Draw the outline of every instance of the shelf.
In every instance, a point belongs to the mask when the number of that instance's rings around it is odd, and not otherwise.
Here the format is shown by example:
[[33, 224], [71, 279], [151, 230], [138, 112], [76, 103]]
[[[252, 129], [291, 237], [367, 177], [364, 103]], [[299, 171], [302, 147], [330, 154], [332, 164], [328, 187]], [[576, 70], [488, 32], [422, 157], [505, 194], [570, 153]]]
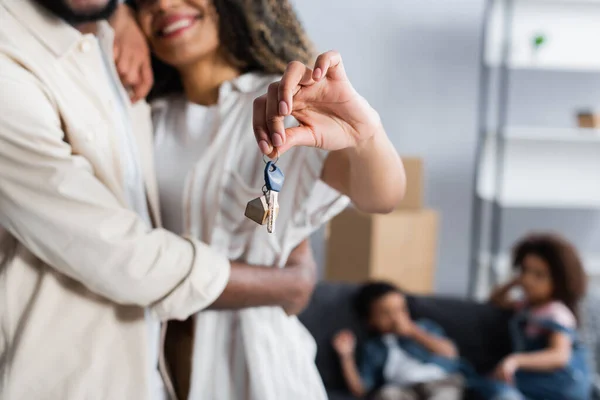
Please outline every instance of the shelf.
[[501, 206], [509, 208], [600, 209], [600, 134], [595, 130], [543, 128], [539, 127], [511, 127], [506, 130], [504, 145], [504, 165], [500, 187], [500, 197], [495, 194], [496, 164], [495, 157], [496, 153], [497, 137], [494, 133], [486, 136], [480, 167], [480, 174], [477, 186], [477, 195], [488, 201], [497, 201]]
[[[600, 52], [595, 51], [597, 44], [597, 38], [600, 34], [600, 0], [562, 0], [521, 0], [513, 2], [513, 16], [511, 29], [512, 47], [507, 62], [509, 68], [517, 70], [538, 70], [584, 72], [600, 72]], [[490, 20], [488, 25], [485, 58], [486, 66], [498, 67], [502, 58], [502, 46], [504, 35], [504, 17], [506, 13], [506, 0], [494, 0]], [[540, 33], [546, 37], [546, 43], [536, 51], [533, 45], [533, 38]]]
[[[525, 126], [514, 126], [508, 128], [505, 133], [504, 137], [508, 140], [541, 141], [554, 141], [570, 143], [577, 143], [600, 144], [600, 129], [574, 128], [564, 128]], [[495, 133], [490, 135], [495, 137]]]

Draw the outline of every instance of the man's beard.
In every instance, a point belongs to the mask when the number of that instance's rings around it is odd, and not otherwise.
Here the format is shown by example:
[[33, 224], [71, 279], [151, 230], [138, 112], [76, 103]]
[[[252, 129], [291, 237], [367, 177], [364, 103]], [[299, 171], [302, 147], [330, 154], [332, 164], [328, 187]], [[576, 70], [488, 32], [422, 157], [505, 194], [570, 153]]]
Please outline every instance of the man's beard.
[[118, 6], [120, 0], [109, 0], [105, 7], [98, 10], [90, 11], [87, 12], [74, 10], [67, 2], [69, 0], [35, 0], [58, 17], [73, 25], [81, 24], [100, 20], [107, 19], [112, 15]]

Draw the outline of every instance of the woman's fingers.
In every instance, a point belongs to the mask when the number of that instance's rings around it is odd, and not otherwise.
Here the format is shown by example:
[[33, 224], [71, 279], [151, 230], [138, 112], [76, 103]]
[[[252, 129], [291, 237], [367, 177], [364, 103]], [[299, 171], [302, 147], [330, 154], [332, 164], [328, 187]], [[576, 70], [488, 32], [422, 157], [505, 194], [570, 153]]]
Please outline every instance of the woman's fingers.
[[259, 148], [263, 154], [268, 155], [274, 154], [274, 149], [270, 139], [266, 121], [266, 116], [267, 96], [266, 94], [255, 99], [253, 105], [253, 131]]
[[295, 61], [288, 64], [285, 72], [280, 82], [278, 97], [278, 110], [280, 115], [286, 116], [291, 114], [293, 109], [293, 96], [300, 90], [301, 86], [305, 86], [314, 83], [312, 76], [312, 70], [300, 62]]
[[316, 81], [320, 81], [326, 76], [336, 80], [341, 79], [347, 79], [346, 76], [341, 55], [336, 51], [329, 51], [320, 55], [319, 55], [316, 61], [312, 77]]
[[279, 104], [278, 97], [280, 83], [276, 82], [271, 84], [268, 88], [266, 110], [266, 122], [270, 139], [273, 146], [278, 147], [282, 146], [286, 141], [285, 134], [284, 115], [279, 113]]
[[318, 141], [316, 136], [313, 131], [309, 127], [303, 126], [298, 126], [286, 129], [286, 141], [284, 145], [277, 147], [277, 151], [279, 156], [280, 156], [292, 148], [297, 146], [316, 147], [320, 147], [320, 143]]

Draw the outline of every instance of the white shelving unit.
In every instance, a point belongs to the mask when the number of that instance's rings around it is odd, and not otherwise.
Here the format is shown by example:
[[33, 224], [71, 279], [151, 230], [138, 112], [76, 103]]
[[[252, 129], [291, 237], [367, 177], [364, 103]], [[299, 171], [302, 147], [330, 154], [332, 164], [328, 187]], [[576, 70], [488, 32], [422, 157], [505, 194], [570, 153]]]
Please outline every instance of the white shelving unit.
[[[600, 53], [597, 49], [597, 43], [600, 32], [600, 24], [598, 24], [600, 1], [590, 0], [553, 1], [549, 0], [513, 0], [511, 6], [508, 0], [494, 0], [486, 30], [485, 62], [488, 66], [499, 67], [503, 60], [503, 48], [506, 32], [510, 35], [511, 43], [506, 62], [511, 69], [533, 69], [600, 72]], [[536, 52], [531, 39], [539, 34], [543, 34], [548, 41]], [[505, 28], [507, 17], [511, 20], [508, 33]]]
[[[507, 276], [510, 264], [508, 255], [501, 253], [502, 214], [511, 208], [544, 209], [600, 209], [600, 130], [510, 125], [508, 109], [511, 75], [521, 70], [545, 70], [588, 73], [600, 73], [600, 52], [597, 43], [600, 32], [600, 0], [487, 0], [482, 56], [482, 69], [480, 99], [479, 131], [474, 182], [474, 197], [471, 254], [470, 294], [476, 297], [485, 297], [492, 286]], [[589, 275], [600, 277], [600, 254], [583, 256]], [[484, 212], [487, 204], [491, 204], [489, 229], [484, 228]], [[540, 36], [546, 39], [542, 46], [534, 46], [535, 38]], [[486, 248], [482, 248], [482, 237], [487, 233], [489, 239]], [[498, 85], [492, 85], [493, 72], [497, 72]], [[492, 88], [497, 90], [495, 101], [491, 101]], [[491, 110], [490, 104], [495, 104], [495, 110]]]
[[[485, 139], [482, 161], [479, 166], [480, 172], [477, 187], [477, 195], [487, 201], [498, 201], [502, 207], [578, 209], [600, 209], [600, 136], [595, 132], [581, 132], [575, 129], [551, 129], [508, 127], [504, 135], [504, 155], [503, 170], [501, 174], [497, 173], [497, 145], [498, 139], [495, 134], [488, 134]], [[500, 187], [496, 188], [498, 174], [501, 178]]]

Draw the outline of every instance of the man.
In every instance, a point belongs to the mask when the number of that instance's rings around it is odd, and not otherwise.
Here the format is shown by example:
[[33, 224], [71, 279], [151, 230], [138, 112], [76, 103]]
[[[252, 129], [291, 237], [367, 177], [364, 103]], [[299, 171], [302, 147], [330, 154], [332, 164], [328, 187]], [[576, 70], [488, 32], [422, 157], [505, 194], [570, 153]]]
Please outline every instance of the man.
[[290, 313], [297, 313], [306, 303], [314, 284], [314, 264], [307, 244], [300, 245], [283, 271], [231, 263], [200, 242], [176, 236], [159, 228], [160, 220], [151, 153], [152, 141], [148, 107], [143, 101], [132, 106], [120, 84], [112, 61], [112, 32], [106, 23], [88, 24], [109, 17], [117, 5], [117, 0], [0, 0], [0, 224], [6, 231], [0, 233], [0, 398], [14, 400], [121, 400], [141, 400], [176, 397], [162, 350], [166, 327], [160, 330], [159, 320], [184, 319], [205, 307], [228, 308], [279, 304]]

